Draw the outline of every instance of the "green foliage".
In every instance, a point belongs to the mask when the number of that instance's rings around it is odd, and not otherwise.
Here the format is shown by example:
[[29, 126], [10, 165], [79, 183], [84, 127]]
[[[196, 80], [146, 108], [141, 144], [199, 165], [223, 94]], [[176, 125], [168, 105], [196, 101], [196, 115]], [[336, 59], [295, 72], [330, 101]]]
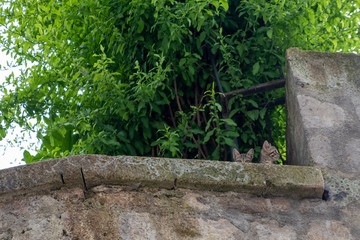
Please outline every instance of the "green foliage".
[[[10, 76], [1, 88], [4, 95], [1, 100], [0, 111], [0, 138], [5, 136], [5, 131], [14, 122], [28, 130], [36, 130], [42, 144], [35, 157], [24, 151], [24, 159], [29, 162], [75, 154], [89, 153], [162, 156], [192, 158], [229, 159], [225, 146], [233, 146], [233, 137], [238, 139], [241, 151], [256, 146], [255, 153], [259, 153], [262, 142], [266, 139], [273, 139], [285, 158], [285, 112], [283, 107], [268, 107], [273, 100], [284, 96], [284, 90], [279, 90], [250, 97], [234, 96], [227, 104], [222, 101], [218, 91], [209, 58], [214, 55], [221, 84], [225, 92], [240, 88], [244, 88], [284, 77], [284, 62], [285, 50], [289, 47], [326, 51], [358, 52], [359, 5], [356, 1], [300, 0], [245, 0], [241, 1], [189, 0], [119, 0], [89, 1], [66, 0], [60, 1], [14, 0], [7, 3], [0, 11], [0, 25], [6, 27], [0, 38], [2, 49], [13, 56], [18, 64], [32, 64], [17, 78]], [[28, 124], [28, 119], [36, 119], [37, 123], [33, 125]]]
[[161, 137], [152, 144], [152, 146], [159, 146], [160, 153], [159, 154], [166, 157], [174, 157], [182, 154], [179, 148], [180, 137], [177, 130], [173, 131], [170, 130], [170, 127], [165, 127], [165, 129], [162, 129], [158, 131], [163, 132], [162, 137]]
[[271, 128], [272, 130], [272, 136], [274, 140], [274, 142], [278, 149], [281, 156], [281, 157], [278, 161], [279, 164], [282, 164], [285, 159], [286, 161], [286, 143], [285, 139], [286, 133], [286, 122], [285, 107], [281, 105], [276, 107], [275, 108], [270, 115], [270, 119], [272, 124]]
[[205, 131], [206, 133], [202, 143], [206, 144], [213, 136], [216, 144], [216, 147], [212, 154], [210, 158], [213, 159], [219, 159], [222, 147], [227, 145], [229, 146], [236, 147], [235, 142], [234, 144], [233, 138], [240, 136], [236, 131], [237, 124], [231, 119], [227, 118], [225, 119], [220, 117], [222, 110], [222, 106], [216, 100], [216, 95], [213, 83], [212, 89], [205, 92], [204, 98], [208, 97], [208, 102], [204, 105], [202, 109], [198, 110], [204, 111], [208, 110], [210, 117], [205, 127]]

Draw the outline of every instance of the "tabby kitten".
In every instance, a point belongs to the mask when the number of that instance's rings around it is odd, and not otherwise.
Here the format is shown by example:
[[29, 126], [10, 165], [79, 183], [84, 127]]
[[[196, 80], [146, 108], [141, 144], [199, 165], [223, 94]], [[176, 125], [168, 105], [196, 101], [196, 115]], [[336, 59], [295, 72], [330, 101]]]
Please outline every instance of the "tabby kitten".
[[[280, 154], [276, 148], [266, 141], [265, 141], [263, 145], [261, 150], [259, 162], [262, 163], [266, 164], [270, 164], [274, 162], [280, 158]], [[246, 154], [240, 154], [238, 150], [235, 148], [233, 148], [233, 153], [232, 151], [233, 156], [233, 160], [236, 162], [243, 162], [241, 163], [252, 162], [254, 155], [254, 149], [250, 149]]]
[[233, 148], [233, 153], [232, 151], [233, 156], [233, 160], [236, 162], [240, 162], [244, 163], [247, 162], [251, 162], [254, 156], [254, 150], [253, 148], [249, 150], [246, 154], [244, 153], [240, 154], [238, 150], [235, 148]]
[[277, 149], [269, 143], [266, 141], [265, 141], [262, 147], [259, 162], [262, 163], [267, 164], [271, 164], [280, 158], [280, 155]]

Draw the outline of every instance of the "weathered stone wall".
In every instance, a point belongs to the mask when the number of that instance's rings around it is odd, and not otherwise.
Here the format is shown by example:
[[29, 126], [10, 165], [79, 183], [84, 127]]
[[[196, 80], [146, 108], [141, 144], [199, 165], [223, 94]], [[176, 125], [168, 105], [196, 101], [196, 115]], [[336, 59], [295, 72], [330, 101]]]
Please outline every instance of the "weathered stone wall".
[[[288, 160], [291, 164], [313, 166], [284, 166], [205, 161], [128, 157], [113, 157], [93, 155], [85, 155], [51, 160], [0, 171], [0, 239], [217, 239], [285, 239], [312, 239], [316, 240], [335, 239], [360, 239], [360, 178], [357, 174], [360, 165], [359, 102], [359, 56], [350, 54], [335, 54], [311, 52], [290, 49], [287, 53], [287, 60]], [[324, 195], [327, 201], [321, 199], [325, 186], [326, 191]]]
[[55, 190], [48, 194], [20, 197], [9, 202], [0, 203], [0, 239], [99, 239], [205, 239], [246, 239], [250, 240], [257, 239], [271, 240], [308, 239], [318, 240], [337, 239], [358, 239], [359, 233], [359, 219], [352, 211], [358, 209], [359, 205], [353, 205], [347, 208], [339, 208], [320, 199], [308, 199], [298, 200], [287, 198], [267, 198], [232, 192], [217, 192], [182, 189], [170, 190], [144, 187], [137, 190], [116, 185], [95, 187], [86, 192], [81, 188], [76, 188]]
[[[307, 225], [308, 217], [315, 218], [314, 212], [309, 211], [309, 206], [313, 205], [324, 211], [325, 205], [321, 199], [324, 189], [323, 177], [319, 168], [313, 167], [287, 166], [188, 160], [132, 157], [121, 156], [115, 157], [96, 155], [83, 155], [51, 160], [0, 171], [0, 239], [249, 239], [268, 235], [275, 239], [291, 237], [311, 230]], [[287, 223], [294, 215], [299, 215], [304, 226], [299, 231], [297, 219]], [[329, 223], [333, 217], [327, 216]], [[313, 200], [300, 200], [308, 197]]]
[[289, 49], [287, 53], [287, 81], [286, 85], [288, 116], [287, 122], [289, 126], [287, 138], [288, 142], [287, 149], [290, 162], [297, 165], [317, 165], [321, 167], [356, 175], [360, 170], [360, 100], [360, 56], [355, 54], [329, 53], [306, 51], [295, 49]]
[[[360, 239], [360, 112], [360, 56], [355, 54], [333, 53], [328, 53], [308, 51], [303, 51], [294, 48], [288, 50], [286, 66], [287, 72], [286, 92], [287, 118], [287, 159], [290, 164], [299, 165], [313, 165], [321, 167], [324, 176], [327, 205], [330, 211], [337, 212], [338, 219], [352, 234], [353, 239]], [[348, 239], [344, 237], [340, 239]]]
[[288, 114], [287, 119], [288, 128], [287, 135], [287, 144], [288, 160], [290, 164], [301, 165], [315, 165], [321, 167], [325, 177], [325, 186], [333, 200], [341, 200], [342, 204], [359, 201], [360, 197], [360, 71], [360, 56], [355, 54], [313, 52], [309, 51], [302, 51], [294, 48], [287, 51], [287, 76], [286, 93]]

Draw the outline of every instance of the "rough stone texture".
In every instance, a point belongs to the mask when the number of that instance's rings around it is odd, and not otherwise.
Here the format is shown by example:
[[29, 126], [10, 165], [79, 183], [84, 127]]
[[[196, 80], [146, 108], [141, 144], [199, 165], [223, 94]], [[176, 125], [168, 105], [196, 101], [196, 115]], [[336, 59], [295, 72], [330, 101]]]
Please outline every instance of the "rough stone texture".
[[81, 155], [45, 161], [0, 171], [0, 193], [3, 197], [23, 193], [40, 191], [42, 192], [63, 187], [82, 187], [87, 188], [104, 184], [119, 184], [126, 185], [158, 187], [169, 189], [176, 187], [194, 189], [218, 191], [231, 191], [249, 193], [260, 196], [285, 196], [295, 198], [321, 198], [324, 188], [324, 184], [322, 174], [319, 168], [313, 167], [286, 166], [257, 164], [253, 163], [247, 164], [231, 162], [225, 162], [155, 158], [121, 156], [113, 157], [101, 155]]
[[360, 146], [360, 56], [355, 54], [331, 53], [304, 51], [293, 48], [287, 50], [287, 81], [286, 85], [288, 120], [287, 142], [288, 162], [295, 165], [315, 165], [321, 167], [326, 177], [326, 187], [334, 198], [350, 201], [359, 199], [359, 195]]
[[8, 202], [0, 202], [0, 239], [159, 239], [275, 239], [356, 239], [352, 232], [352, 228], [359, 230], [359, 212], [355, 221], [348, 219], [348, 211], [341, 213], [343, 209], [339, 209], [326, 202], [319, 199], [308, 199], [300, 200], [285, 198], [263, 198], [241, 193], [229, 192], [215, 192], [184, 189], [169, 190], [144, 187], [134, 190], [130, 190], [125, 187], [117, 185], [102, 185], [90, 189], [86, 192], [79, 188], [53, 190], [50, 194], [27, 196]]
[[[310, 229], [307, 235], [307, 239], [359, 239], [360, 213], [360, 126], [360, 56], [355, 54], [331, 53], [304, 51], [295, 48], [288, 49], [286, 66], [287, 72], [286, 92], [287, 116], [287, 160], [290, 164], [299, 165], [313, 165], [321, 167], [324, 175], [325, 187], [328, 192], [329, 206], [334, 207], [334, 211], [346, 215], [346, 218], [314, 222], [310, 223]], [[346, 227], [350, 222], [352, 227]]]
[[296, 165], [317, 165], [321, 167], [346, 173], [356, 176], [360, 169], [360, 78], [360, 56], [355, 54], [331, 53], [304, 51], [293, 48], [287, 51], [287, 73], [286, 92], [288, 116], [287, 150], [289, 163]]

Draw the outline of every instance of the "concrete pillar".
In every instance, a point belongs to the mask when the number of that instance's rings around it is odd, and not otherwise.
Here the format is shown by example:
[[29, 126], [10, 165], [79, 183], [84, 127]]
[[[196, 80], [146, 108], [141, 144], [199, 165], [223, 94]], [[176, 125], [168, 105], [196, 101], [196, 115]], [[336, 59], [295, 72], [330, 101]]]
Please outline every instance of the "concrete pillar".
[[286, 67], [287, 71], [286, 94], [287, 116], [287, 160], [289, 164], [298, 165], [317, 165], [324, 168], [351, 174], [356, 174], [360, 172], [360, 56], [355, 54], [331, 53], [307, 51], [292, 48], [287, 50]]

